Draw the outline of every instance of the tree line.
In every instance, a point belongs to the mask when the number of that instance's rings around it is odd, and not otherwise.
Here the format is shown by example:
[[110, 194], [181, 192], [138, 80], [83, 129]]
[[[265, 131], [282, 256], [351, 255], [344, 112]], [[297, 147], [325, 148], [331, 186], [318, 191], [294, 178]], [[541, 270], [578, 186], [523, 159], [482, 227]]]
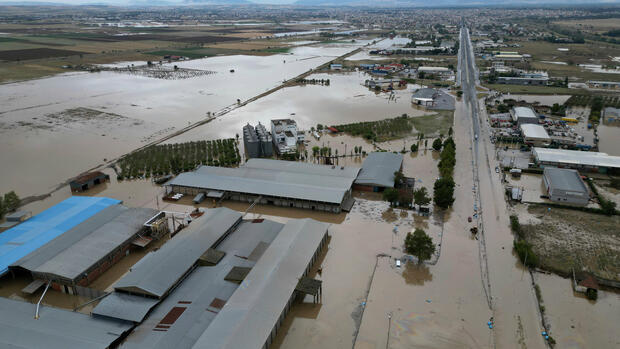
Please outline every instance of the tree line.
[[401, 116], [377, 121], [353, 123], [333, 126], [338, 130], [354, 136], [361, 136], [367, 140], [376, 141], [386, 140], [395, 137], [412, 132], [413, 127], [410, 119], [406, 113]]
[[121, 171], [117, 171], [119, 180], [135, 178], [147, 178], [151, 176], [174, 174], [190, 171], [200, 165], [229, 167], [238, 165], [241, 160], [236, 140], [232, 138], [228, 139], [223, 139], [182, 143], [158, 145], [151, 146], [123, 157], [118, 163]]

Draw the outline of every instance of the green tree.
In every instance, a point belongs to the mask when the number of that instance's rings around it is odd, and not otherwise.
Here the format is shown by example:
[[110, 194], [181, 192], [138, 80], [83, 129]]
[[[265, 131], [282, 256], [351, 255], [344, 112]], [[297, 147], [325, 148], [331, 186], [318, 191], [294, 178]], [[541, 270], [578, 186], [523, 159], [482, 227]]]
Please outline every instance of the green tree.
[[399, 194], [397, 190], [393, 188], [388, 188], [384, 190], [383, 194], [383, 198], [384, 200], [390, 202], [392, 205], [398, 198], [398, 196]]
[[6, 208], [6, 212], [12, 212], [16, 210], [20, 205], [20, 199], [14, 191], [10, 191], [4, 195], [4, 205]]
[[403, 175], [402, 171], [397, 171], [395, 172], [394, 173], [394, 186], [397, 187], [402, 183], [404, 179], [404, 175]]
[[420, 229], [416, 229], [412, 235], [412, 233], [408, 233], [405, 239], [405, 248], [406, 252], [418, 258], [418, 263], [421, 263], [426, 260], [430, 259], [434, 252], [436, 248], [433, 242], [431, 237], [426, 234], [424, 230]]
[[418, 145], [419, 144], [415, 143], [413, 145], [412, 143], [410, 150], [411, 148], [411, 152], [417, 152], [418, 150]]
[[515, 240], [513, 244], [514, 249], [519, 257], [521, 261], [525, 266], [534, 268], [538, 266], [538, 258], [532, 249], [531, 245], [524, 240]]
[[451, 126], [448, 131], [449, 138], [450, 137], [453, 135], [453, 130], [452, 126]]
[[428, 147], [428, 139], [425, 139], [424, 144], [426, 150]]
[[317, 127], [316, 127], [318, 131], [322, 131], [323, 129], [323, 125], [321, 124], [317, 124]]
[[600, 206], [604, 214], [610, 216], [614, 215], [616, 212], [616, 203], [610, 200], [605, 199], [599, 196]]
[[431, 201], [431, 199], [425, 187], [421, 187], [413, 192], [414, 202], [417, 205], [424, 206], [428, 205]]
[[436, 139], [435, 139], [432, 145], [433, 149], [437, 151], [440, 151], [443, 145], [442, 139], [438, 138]]
[[3, 217], [6, 212], [5, 211], [5, 207], [4, 203], [3, 198], [4, 197], [0, 196], [0, 220]]
[[315, 157], [319, 154], [320, 148], [319, 146], [314, 146], [313, 145], [312, 150], [313, 157]]
[[435, 204], [441, 208], [446, 209], [452, 205], [454, 201], [454, 188], [455, 184], [453, 179], [450, 177], [442, 177], [434, 183], [434, 199]]

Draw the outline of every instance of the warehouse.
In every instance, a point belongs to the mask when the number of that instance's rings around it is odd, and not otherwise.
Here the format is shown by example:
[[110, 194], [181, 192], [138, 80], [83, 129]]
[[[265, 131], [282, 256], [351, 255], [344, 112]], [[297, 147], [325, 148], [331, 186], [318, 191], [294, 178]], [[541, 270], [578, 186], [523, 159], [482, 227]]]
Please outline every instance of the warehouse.
[[70, 187], [72, 192], [80, 192], [85, 191], [99, 184], [109, 181], [110, 176], [100, 171], [95, 171], [97, 172], [92, 172], [83, 174], [70, 181]]
[[71, 197], [67, 199], [24, 222], [0, 234], [0, 276], [7, 272], [9, 266], [24, 257], [101, 211], [110, 206], [120, 204], [119, 200], [102, 197]]
[[352, 167], [342, 167], [287, 161], [263, 159], [251, 159], [237, 168], [229, 168], [206, 166], [202, 166], [193, 172], [182, 173], [166, 184], [166, 191], [194, 196], [202, 192], [213, 193], [222, 193], [222, 198], [251, 203], [260, 198], [259, 203], [281, 206], [301, 208], [338, 213], [342, 210], [349, 211], [354, 201], [351, 195], [351, 186], [361, 169]]
[[120, 346], [124, 348], [263, 348], [269, 345], [297, 294], [306, 294], [309, 288], [300, 289], [301, 280], [320, 286], [320, 282], [307, 277], [308, 272], [327, 243], [328, 224], [308, 219], [290, 220], [285, 224], [263, 219], [243, 220], [240, 213], [226, 208], [209, 209], [159, 250], [146, 256], [124, 277], [114, 285], [115, 291], [101, 301], [92, 312], [99, 317], [130, 321], [139, 323]]
[[585, 184], [576, 170], [565, 169], [550, 167], [545, 167], [543, 175], [543, 180], [546, 192], [550, 200], [558, 202], [583, 206], [587, 205], [590, 198], [588, 190]]
[[515, 107], [511, 109], [510, 113], [512, 117], [514, 123], [519, 125], [524, 124], [538, 124], [538, 118], [535, 112], [531, 108], [527, 107]]
[[620, 173], [620, 156], [611, 156], [605, 153], [557, 149], [537, 148], [532, 148], [532, 154], [536, 164], [541, 167], [555, 167], [576, 169], [585, 172], [594, 172], [612, 174]]
[[149, 228], [144, 225], [148, 220], [158, 214], [157, 210], [145, 208], [130, 208], [117, 204], [107, 207], [86, 220], [10, 265], [9, 269], [15, 272], [25, 271], [30, 273], [35, 280], [52, 281], [52, 287], [57, 290], [75, 295], [77, 286], [87, 286], [99, 276], [127, 254], [132, 243], [139, 238], [149, 239]]
[[523, 137], [524, 143], [536, 147], [548, 147], [551, 143], [551, 139], [543, 126], [535, 124], [522, 124], [519, 126]]
[[35, 348], [58, 349], [104, 349], [116, 346], [123, 336], [131, 327], [130, 323], [109, 319], [99, 319], [81, 313], [58, 309], [42, 305], [38, 312], [39, 318], [35, 318], [37, 305], [30, 303], [0, 297], [0, 348]]
[[364, 162], [357, 178], [354, 183], [354, 189], [357, 190], [378, 192], [383, 190], [386, 188], [394, 188], [394, 173], [402, 170], [403, 155], [390, 152], [373, 152], [368, 155]]

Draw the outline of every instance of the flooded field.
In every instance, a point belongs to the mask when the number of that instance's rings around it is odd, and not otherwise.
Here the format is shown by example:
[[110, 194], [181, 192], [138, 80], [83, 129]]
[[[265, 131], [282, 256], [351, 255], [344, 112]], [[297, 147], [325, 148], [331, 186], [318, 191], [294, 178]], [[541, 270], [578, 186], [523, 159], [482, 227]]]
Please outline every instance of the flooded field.
[[597, 126], [597, 135], [599, 139], [599, 151], [604, 152], [610, 155], [616, 156], [620, 156], [620, 127], [616, 126], [609, 126], [602, 123]]
[[363, 72], [354, 72], [350, 73], [311, 74], [307, 79], [330, 79], [330, 86], [313, 85], [297, 86], [284, 88], [245, 106], [234, 110], [211, 123], [197, 128], [167, 142], [181, 142], [202, 139], [209, 139], [229, 137], [241, 132], [243, 126], [247, 123], [255, 124], [259, 121], [269, 128], [270, 119], [283, 118], [291, 118], [296, 120], [299, 128], [307, 130], [319, 123], [326, 125], [332, 125], [365, 121], [372, 121], [399, 116], [405, 113], [411, 116], [421, 116], [429, 113], [412, 105], [411, 100], [412, 86], [404, 89], [394, 90], [394, 95], [390, 98], [390, 93], [376, 92], [362, 85], [370, 76]]
[[573, 292], [570, 279], [565, 279], [552, 274], [544, 274], [536, 273], [535, 279], [540, 288], [545, 308], [545, 316], [551, 327], [552, 334], [557, 344], [557, 348], [577, 349], [594, 348], [617, 348], [620, 344], [620, 338], [617, 333], [617, 325], [620, 321], [620, 314], [618, 306], [620, 302], [620, 294], [604, 290], [598, 290], [598, 298], [596, 302], [590, 301], [581, 294]]
[[[361, 41], [356, 43], [293, 48], [290, 54], [258, 57], [254, 56], [236, 56], [216, 57], [174, 63], [181, 68], [215, 71], [214, 74], [179, 80], [158, 79], [111, 72], [89, 73], [70, 73], [39, 80], [0, 85], [0, 146], [3, 150], [0, 160], [3, 164], [15, 164], [0, 167], [0, 193], [14, 190], [22, 197], [49, 192], [63, 181], [97, 165], [188, 125], [205, 119], [208, 114], [235, 107], [237, 99], [246, 100], [279, 85], [284, 80], [298, 75], [352, 50], [365, 43]], [[86, 108], [101, 116], [114, 114], [127, 122], [109, 122], [109, 118], [99, 117], [98, 122], [80, 117], [74, 118], [71, 123], [60, 125], [48, 120], [50, 115], [65, 115], [78, 108]], [[239, 132], [240, 128], [228, 135]]]

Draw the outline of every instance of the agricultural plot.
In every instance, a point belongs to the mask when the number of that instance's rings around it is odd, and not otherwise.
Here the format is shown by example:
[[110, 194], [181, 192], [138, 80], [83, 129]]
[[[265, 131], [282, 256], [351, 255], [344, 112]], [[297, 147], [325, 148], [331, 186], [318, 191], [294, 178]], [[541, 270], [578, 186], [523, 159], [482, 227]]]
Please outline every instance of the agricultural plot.
[[229, 167], [236, 166], [240, 163], [241, 159], [235, 139], [219, 139], [215, 140], [171, 144], [157, 145], [129, 154], [121, 159], [117, 164], [120, 169], [117, 173], [119, 180], [137, 178], [141, 178], [159, 175], [176, 174], [192, 170], [198, 166], [203, 165]]
[[35, 59], [39, 59], [57, 57], [61, 57], [72, 56], [76, 55], [85, 54], [86, 52], [56, 49], [46, 48], [33, 48], [31, 49], [10, 50], [4, 51], [0, 51], [0, 60], [9, 61], [15, 61]]
[[414, 117], [410, 117], [405, 114], [395, 118], [369, 122], [363, 122], [339, 125], [333, 126], [338, 130], [354, 136], [361, 136], [370, 141], [381, 142], [402, 138], [410, 135], [416, 131], [427, 136], [436, 136], [440, 134], [446, 134], [453, 123], [454, 111], [444, 110], [433, 114]]

